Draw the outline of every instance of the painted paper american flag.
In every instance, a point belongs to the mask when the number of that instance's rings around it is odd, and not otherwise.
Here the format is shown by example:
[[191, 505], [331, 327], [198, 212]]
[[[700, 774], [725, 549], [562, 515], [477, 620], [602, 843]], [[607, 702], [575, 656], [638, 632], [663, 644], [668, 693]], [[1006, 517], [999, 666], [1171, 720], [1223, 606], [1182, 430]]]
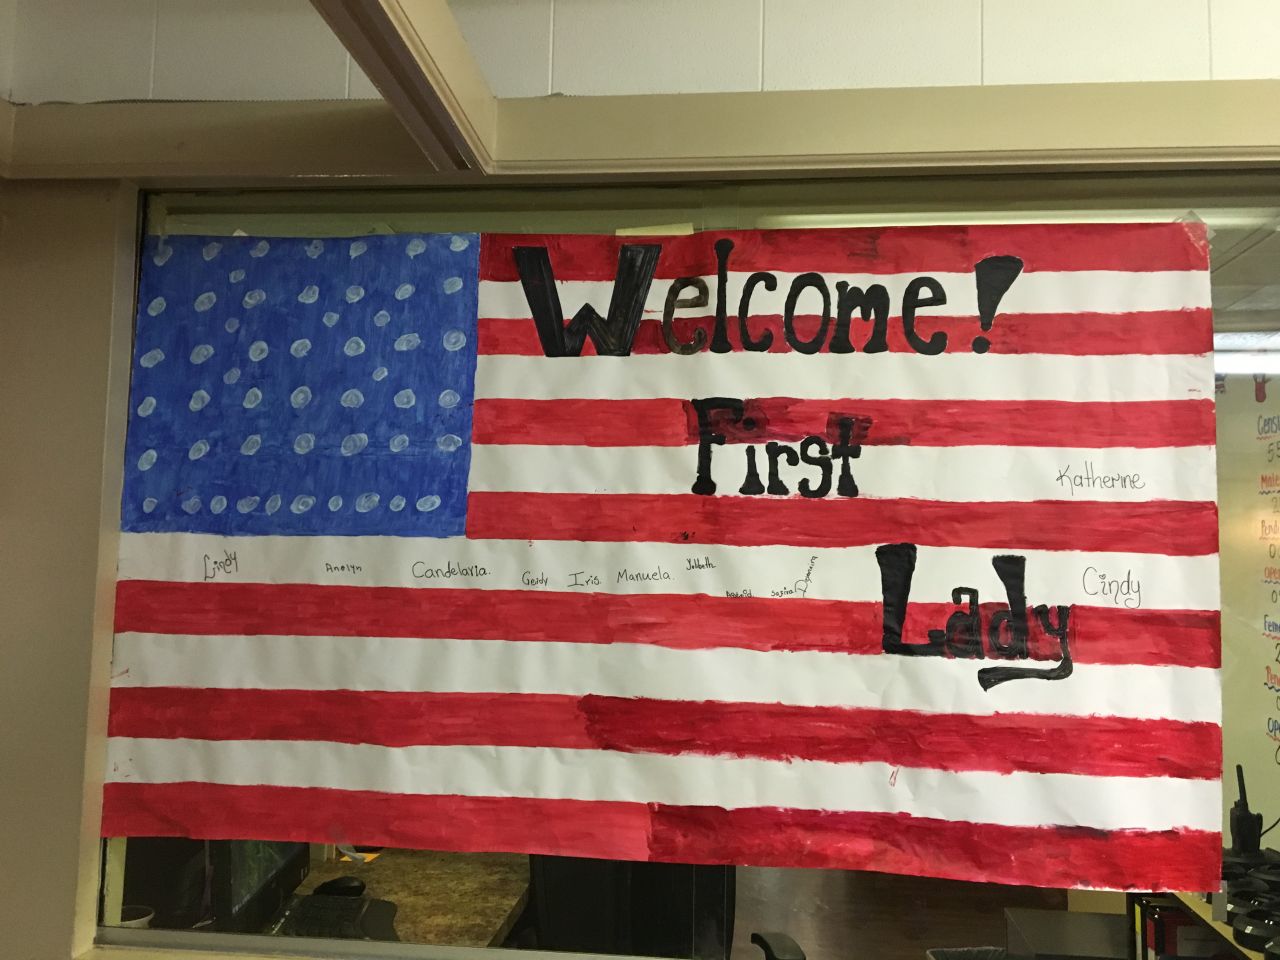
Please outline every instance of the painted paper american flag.
[[126, 455], [104, 834], [274, 839], [686, 862], [851, 868], [1049, 886], [1216, 889], [1220, 855], [1219, 615], [1208, 250], [1202, 229], [1189, 223], [757, 231], [670, 237], [404, 235], [340, 239], [153, 238], [143, 256]]

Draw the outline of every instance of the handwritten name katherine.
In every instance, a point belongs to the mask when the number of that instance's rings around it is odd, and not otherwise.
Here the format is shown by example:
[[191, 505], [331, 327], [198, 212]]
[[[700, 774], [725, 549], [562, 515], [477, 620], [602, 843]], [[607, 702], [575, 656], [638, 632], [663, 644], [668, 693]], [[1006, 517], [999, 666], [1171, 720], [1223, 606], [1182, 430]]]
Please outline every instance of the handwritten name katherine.
[[1093, 461], [1086, 460], [1080, 470], [1073, 470], [1073, 465], [1068, 464], [1059, 471], [1056, 480], [1059, 486], [1069, 488], [1074, 498], [1077, 490], [1112, 489], [1132, 489], [1139, 490], [1145, 488], [1146, 484], [1140, 474], [1120, 472], [1099, 474], [1095, 472]]

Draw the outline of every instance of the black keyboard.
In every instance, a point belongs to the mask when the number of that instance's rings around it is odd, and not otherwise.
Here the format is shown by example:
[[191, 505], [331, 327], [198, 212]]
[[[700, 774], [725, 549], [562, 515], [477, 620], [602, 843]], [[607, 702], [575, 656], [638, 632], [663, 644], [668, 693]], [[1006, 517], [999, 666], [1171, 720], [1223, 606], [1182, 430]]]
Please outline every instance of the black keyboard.
[[388, 901], [359, 897], [310, 895], [296, 897], [279, 926], [280, 935], [306, 937], [378, 940], [399, 940], [394, 929], [395, 904]]

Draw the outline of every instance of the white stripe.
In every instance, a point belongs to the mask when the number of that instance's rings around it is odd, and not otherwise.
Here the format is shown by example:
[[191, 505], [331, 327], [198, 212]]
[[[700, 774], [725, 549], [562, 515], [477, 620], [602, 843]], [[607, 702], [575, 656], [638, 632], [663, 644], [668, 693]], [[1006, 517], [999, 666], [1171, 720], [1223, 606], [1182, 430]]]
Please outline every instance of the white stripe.
[[[1081, 271], [1023, 273], [1004, 296], [998, 308], [1003, 313], [1114, 313], [1208, 307], [1211, 303], [1207, 270], [1155, 272]], [[976, 285], [973, 273], [929, 273], [944, 288], [946, 305], [919, 309], [919, 330], [928, 336], [928, 316], [977, 315]], [[487, 318], [529, 318], [530, 308], [520, 281], [481, 281], [479, 285], [479, 316]], [[556, 284], [565, 318], [571, 317], [588, 302], [603, 316], [607, 313], [614, 286], [612, 281], [558, 280]], [[879, 283], [888, 290], [893, 315], [900, 316], [905, 289], [920, 273], [868, 275], [825, 273], [834, 315], [837, 281], [864, 288]], [[795, 273], [776, 272], [777, 286], [773, 293], [760, 286], [755, 287], [749, 308], [753, 315], [782, 314]], [[727, 314], [735, 318], [748, 272], [730, 271], [728, 275], [726, 305]], [[644, 311], [660, 316], [673, 281], [657, 279], [651, 284]], [[797, 300], [797, 314], [816, 314], [821, 308], [821, 294], [809, 288]], [[712, 302], [706, 307], [681, 309], [677, 315], [706, 315], [714, 310], [717, 281], [714, 275], [705, 276]], [[973, 334], [981, 333], [975, 318]], [[854, 327], [863, 327], [859, 318]]]
[[475, 395], [480, 398], [570, 399], [626, 399], [722, 397], [742, 398], [975, 400], [1156, 401], [1213, 397], [1212, 355], [1092, 356], [961, 354], [930, 356], [902, 353], [832, 355], [735, 353], [715, 354], [704, 352], [688, 356], [670, 355], [558, 358], [499, 355], [481, 355], [477, 365]]
[[[1083, 664], [1065, 681], [1014, 680], [984, 692], [978, 684], [977, 671], [991, 662], [817, 652], [761, 652], [729, 648], [678, 650], [643, 644], [595, 644], [528, 641], [276, 636], [266, 637], [172, 635], [123, 633], [116, 636], [113, 672], [117, 686], [151, 686], [515, 693], [834, 706], [989, 715], [1002, 712], [1125, 717], [1220, 722], [1218, 671], [1210, 668]], [[1026, 661], [1028, 665], [1047, 668], [1053, 663]]]
[[1218, 829], [1220, 782], [1162, 777], [1143, 778], [898, 768], [882, 763], [841, 764], [804, 760], [782, 761], [690, 755], [625, 754], [599, 750], [476, 746], [386, 746], [315, 741], [219, 741], [113, 738], [109, 742], [108, 781], [133, 783], [210, 782], [223, 784], [330, 788], [400, 794], [526, 797], [738, 808], [767, 807], [898, 813], [927, 818], [1018, 826], [1071, 825], [1107, 830]]
[[[1216, 494], [1214, 447], [1122, 448], [1082, 449], [1004, 446], [918, 447], [906, 446], [863, 446], [860, 457], [849, 464], [861, 497], [872, 499], [915, 499], [970, 502], [1060, 500], [1135, 502], [1155, 500], [1214, 501]], [[689, 494], [697, 471], [698, 447], [604, 447], [524, 445], [478, 445], [473, 447], [469, 484], [472, 491], [602, 494]], [[712, 473], [720, 495], [734, 495], [746, 476], [746, 445], [713, 446]], [[777, 474], [790, 493], [797, 494], [801, 478], [816, 486], [822, 476], [819, 467], [803, 463], [793, 467], [780, 459]], [[763, 442], [755, 452], [759, 478], [768, 483], [769, 460]], [[833, 484], [841, 469], [838, 461], [828, 472]], [[1092, 471], [1093, 484], [1086, 479], [1086, 471]]]
[[[623, 594], [722, 594], [747, 590], [761, 598], [804, 577], [813, 563], [807, 598], [880, 602], [881, 581], [873, 547], [835, 548], [696, 546], [653, 542], [609, 543], [373, 537], [231, 537], [179, 533], [149, 534], [123, 533], [117, 574], [121, 580], [218, 581], [471, 589], [521, 589], [570, 590], [574, 572], [592, 573], [602, 581], [590, 591]], [[1219, 609], [1218, 556], [1173, 557], [1155, 554], [1025, 550], [1028, 598], [1034, 603], [1098, 605], [1120, 604], [1099, 581], [1130, 581], [1130, 607], [1138, 601], [1134, 590], [1141, 585], [1141, 609]], [[954, 586], [978, 588], [986, 600], [1005, 596], [990, 562], [996, 551], [956, 547], [920, 548], [911, 596], [914, 601], [949, 602]], [[622, 571], [663, 571], [669, 578], [635, 580], [617, 575]], [[235, 570], [226, 574], [212, 566], [229, 552], [235, 554]], [[480, 566], [487, 572], [482, 576], [466, 576], [460, 571]], [[527, 582], [545, 574], [547, 584]], [[445, 576], [418, 576], [440, 570]]]

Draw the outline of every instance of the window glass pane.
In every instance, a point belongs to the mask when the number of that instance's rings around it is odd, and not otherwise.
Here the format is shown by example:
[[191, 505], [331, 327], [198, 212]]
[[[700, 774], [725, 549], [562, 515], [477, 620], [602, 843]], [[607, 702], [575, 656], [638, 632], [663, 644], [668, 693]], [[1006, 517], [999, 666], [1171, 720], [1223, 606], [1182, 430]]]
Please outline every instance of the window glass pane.
[[[1254, 809], [1280, 817], [1280, 686], [1269, 617], [1280, 642], [1279, 574], [1280, 508], [1280, 390], [1270, 380], [1280, 374], [1280, 259], [1275, 238], [1280, 202], [1266, 183], [1248, 178], [993, 178], [940, 182], [862, 181], [662, 187], [155, 196], [146, 228], [151, 236], [353, 237], [423, 231], [586, 232], [645, 231], [680, 233], [719, 228], [772, 228], [1035, 222], [1204, 220], [1210, 230], [1215, 329], [1219, 334], [1219, 505], [1222, 525], [1224, 752], [1228, 770], [1245, 765]], [[751, 934], [769, 930], [792, 936], [810, 958], [921, 957], [932, 947], [996, 947], [1043, 925], [1041, 911], [1119, 915], [1125, 897], [852, 871], [627, 863], [499, 852], [463, 853], [351, 846], [363, 838], [343, 836], [340, 847], [262, 840], [136, 838], [108, 847], [103, 923], [213, 932], [351, 937], [425, 944], [709, 958], [760, 956]], [[1172, 907], [1150, 930], [1174, 929], [1194, 906]], [[1127, 936], [1126, 920], [1093, 919], [1103, 934]], [[1236, 798], [1232, 775], [1223, 809]], [[1278, 427], [1263, 422], [1273, 408]]]

